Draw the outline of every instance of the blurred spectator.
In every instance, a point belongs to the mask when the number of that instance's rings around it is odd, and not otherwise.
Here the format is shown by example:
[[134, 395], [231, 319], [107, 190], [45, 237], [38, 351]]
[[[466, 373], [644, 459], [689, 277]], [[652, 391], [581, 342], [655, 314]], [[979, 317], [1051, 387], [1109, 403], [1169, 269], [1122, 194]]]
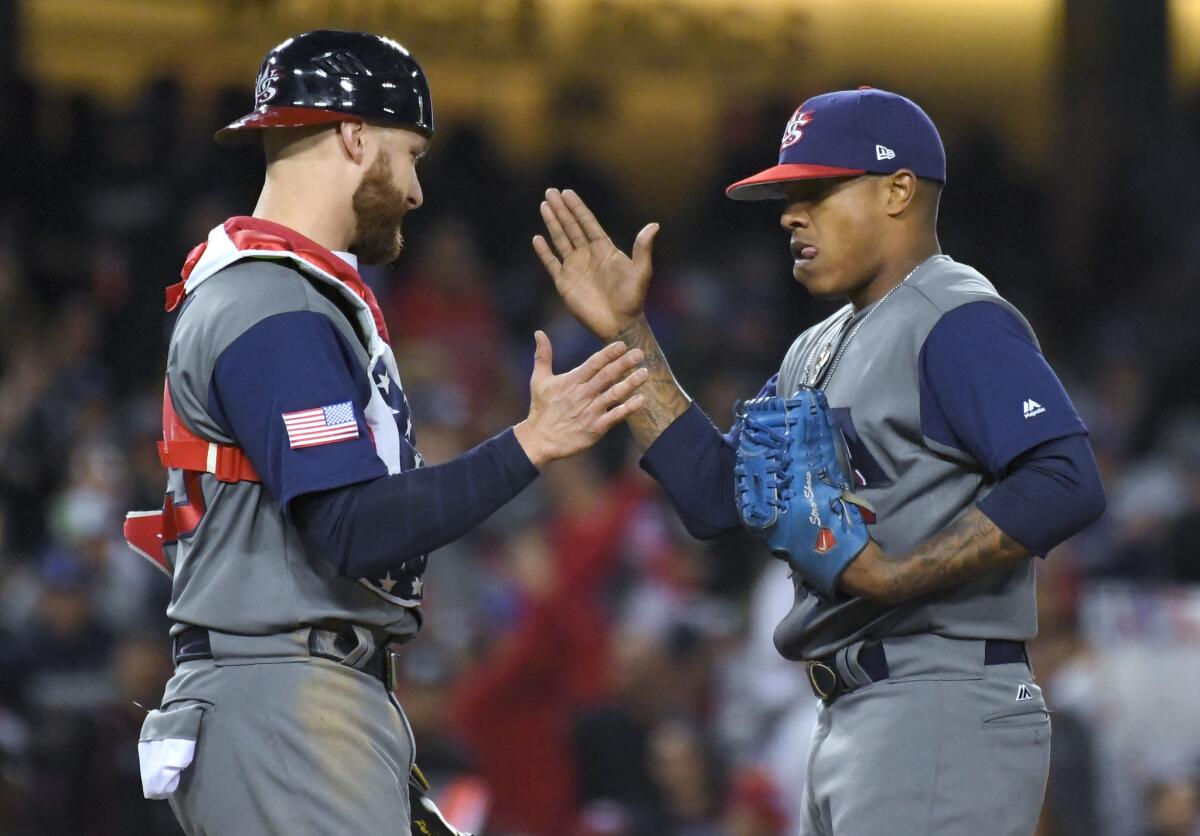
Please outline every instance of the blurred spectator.
[[159, 637], [130, 637], [114, 650], [115, 690], [108, 699], [84, 712], [63, 713], [42, 723], [32, 762], [32, 783], [36, 790], [31, 816], [45, 833], [81, 833], [90, 836], [121, 836], [133, 833], [155, 836], [181, 833], [167, 804], [146, 802], [140, 792], [140, 775], [136, 747], [130, 747], [129, 742], [137, 739], [147, 706], [155, 705], [171, 672], [164, 640]]
[[736, 773], [732, 779], [729, 800], [723, 821], [725, 836], [782, 836], [790, 830], [780, 787], [763, 771], [755, 769], [745, 769]]
[[1103, 688], [1092, 662], [1090, 649], [1079, 629], [1077, 607], [1078, 585], [1065, 565], [1055, 562], [1043, 567], [1038, 579], [1039, 636], [1030, 646], [1031, 661], [1049, 704], [1054, 706], [1050, 771], [1038, 836], [1085, 836], [1101, 832], [1096, 761], [1098, 728], [1102, 722], [1104, 709], [1098, 695]]
[[[608, 623], [601, 604], [603, 588], [616, 567], [629, 508], [640, 499], [640, 490], [616, 483], [607, 491], [597, 482], [598, 493], [566, 490], [555, 495], [554, 511], [544, 525], [530, 525], [510, 535], [502, 549], [505, 574], [513, 588], [516, 624], [507, 637], [487, 649], [487, 659], [465, 672], [456, 694], [456, 724], [478, 758], [480, 772], [495, 792], [494, 824], [535, 834], [560, 834], [574, 817], [578, 789], [570, 735], [573, 712], [600, 700], [608, 662]], [[566, 485], [580, 485], [596, 478], [583, 458], [553, 465], [546, 477]], [[562, 482], [565, 473], [579, 476]]]
[[1147, 805], [1149, 825], [1143, 836], [1196, 836], [1200, 831], [1200, 791], [1193, 776], [1160, 781], [1152, 786], [1147, 793]]
[[696, 725], [673, 718], [658, 725], [651, 733], [651, 775], [660, 792], [661, 806], [657, 813], [657, 824], [652, 832], [672, 836], [716, 836], [724, 801], [722, 765], [710, 742]]
[[98, 706], [111, 695], [106, 668], [114, 641], [113, 635], [97, 618], [91, 595], [91, 576], [78, 555], [56, 548], [40, 558], [40, 593], [38, 605], [25, 624], [0, 647], [0, 700], [36, 716], [60, 710], [75, 710]]

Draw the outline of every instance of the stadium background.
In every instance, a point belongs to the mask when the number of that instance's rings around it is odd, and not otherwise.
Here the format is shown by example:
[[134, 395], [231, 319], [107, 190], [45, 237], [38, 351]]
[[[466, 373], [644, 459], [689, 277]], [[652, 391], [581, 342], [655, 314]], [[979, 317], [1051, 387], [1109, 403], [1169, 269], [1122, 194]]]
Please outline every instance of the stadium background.
[[[945, 252], [980, 269], [1028, 315], [1090, 428], [1110, 499], [1107, 515], [1040, 565], [1041, 633], [1032, 650], [1054, 717], [1054, 755], [1042, 835], [1200, 833], [1200, 711], [1200, 347], [1192, 288], [1200, 274], [1200, 8], [1198, 0], [264, 0], [0, 0], [0, 636], [0, 834], [175, 834], [167, 805], [141, 800], [134, 746], [144, 706], [155, 706], [167, 675], [166, 580], [126, 549], [118, 533], [124, 509], [156, 507], [164, 484], [154, 451], [168, 322], [160, 302], [188, 250], [224, 217], [250, 211], [262, 176], [259, 154], [212, 147], [211, 131], [248, 109], [258, 60], [279, 39], [311, 27], [363, 28], [393, 36], [411, 48], [430, 74], [440, 128], [422, 172], [427, 203], [405, 223], [409, 247], [395, 269], [365, 272], [385, 305], [426, 459], [443, 461], [523, 415], [534, 327], [548, 328], [563, 368], [594, 346], [564, 312], [528, 245], [543, 187], [576, 187], [624, 246], [645, 220], [662, 221], [650, 315], [683, 386], [718, 420], [771, 373], [794, 335], [826, 310], [793, 284], [775, 207], [725, 201], [723, 185], [773, 161], [780, 129], [798, 102], [819, 91], [868, 84], [900, 91], [922, 103], [943, 130], [950, 164], [940, 235]], [[435, 553], [429, 574], [428, 629], [404, 653], [400, 696], [416, 729], [421, 758], [459, 822], [490, 834], [767, 834], [791, 832], [814, 708], [800, 668], [777, 658], [768, 636], [789, 595], [783, 568], [740, 537], [699, 545], [683, 533], [617, 431], [590, 456], [553, 465], [533, 488], [469, 538]]]

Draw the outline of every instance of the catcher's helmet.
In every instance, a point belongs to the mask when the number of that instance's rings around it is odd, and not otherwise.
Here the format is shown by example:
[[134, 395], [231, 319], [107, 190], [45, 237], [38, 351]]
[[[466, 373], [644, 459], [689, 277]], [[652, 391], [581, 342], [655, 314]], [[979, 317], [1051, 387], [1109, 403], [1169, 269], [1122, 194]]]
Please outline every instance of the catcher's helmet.
[[343, 121], [366, 120], [398, 124], [431, 136], [434, 130], [431, 97], [424, 71], [405, 48], [391, 39], [366, 33], [318, 29], [289, 38], [272, 49], [264, 59], [257, 79], [254, 110], [217, 132], [214, 139], [220, 144], [231, 145], [254, 136], [257, 130], [275, 127], [294, 127]]

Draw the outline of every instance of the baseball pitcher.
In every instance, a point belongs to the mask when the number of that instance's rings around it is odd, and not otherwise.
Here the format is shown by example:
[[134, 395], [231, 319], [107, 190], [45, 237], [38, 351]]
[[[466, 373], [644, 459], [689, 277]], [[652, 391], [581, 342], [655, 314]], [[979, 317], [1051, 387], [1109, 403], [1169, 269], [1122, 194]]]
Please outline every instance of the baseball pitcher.
[[644, 349], [646, 406], [629, 421], [646, 470], [660, 482], [692, 534], [703, 539], [745, 525], [789, 566], [796, 602], [774, 634], [779, 653], [804, 664], [820, 706], [803, 794], [804, 834], [846, 836], [1032, 833], [1049, 769], [1050, 718], [1027, 661], [1025, 643], [1036, 635], [1034, 560], [1091, 522], [1104, 510], [1103, 492], [1084, 426], [1022, 315], [981, 274], [941, 253], [936, 228], [938, 201], [947, 176], [944, 149], [935, 125], [915, 103], [894, 93], [866, 88], [819, 95], [803, 103], [786, 124], [778, 164], [728, 187], [734, 200], [775, 200], [794, 260], [793, 278], [817, 298], [846, 301], [832, 316], [802, 332], [758, 396], [738, 404], [733, 429], [723, 437], [678, 386], [643, 314], [657, 224], [642, 229], [628, 258], [616, 248], [578, 195], [551, 189], [540, 209], [549, 235], [533, 245], [570, 310], [597, 335]]

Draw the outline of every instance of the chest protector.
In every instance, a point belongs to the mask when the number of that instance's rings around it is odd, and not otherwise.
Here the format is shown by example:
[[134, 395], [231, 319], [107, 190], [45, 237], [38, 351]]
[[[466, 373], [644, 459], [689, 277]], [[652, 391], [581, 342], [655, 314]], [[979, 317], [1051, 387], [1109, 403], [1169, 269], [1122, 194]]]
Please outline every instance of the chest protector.
[[[383, 317], [373, 294], [350, 265], [329, 250], [279, 224], [248, 217], [234, 217], [212, 231], [207, 241], [193, 249], [182, 268], [182, 281], [166, 289], [166, 311], [173, 311], [208, 277], [245, 258], [267, 258], [287, 262], [308, 279], [335, 289], [369, 355], [368, 370], [380, 367], [398, 383], [399, 377]], [[158, 443], [159, 459], [164, 468], [183, 470], [189, 496], [199, 491], [199, 475], [206, 473], [225, 483], [262, 481], [241, 447], [210, 441], [191, 431], [179, 418], [173, 406], [168, 384], [164, 384], [162, 415], [163, 438]], [[193, 502], [177, 508], [168, 490], [161, 510], [128, 512], [123, 532], [129, 546], [170, 577], [174, 565], [163, 547], [176, 541], [180, 532], [194, 529], [203, 511]], [[423, 463], [413, 446], [411, 420], [401, 434], [415, 457], [405, 462], [393, 432], [382, 431], [382, 421], [393, 422], [393, 411], [374, 387], [365, 413], [379, 455], [390, 475]], [[409, 560], [389, 574], [380, 591], [374, 582], [363, 582], [394, 603], [414, 607], [420, 603], [425, 556]], [[412, 597], [400, 598], [390, 593], [393, 586], [414, 591]]]

